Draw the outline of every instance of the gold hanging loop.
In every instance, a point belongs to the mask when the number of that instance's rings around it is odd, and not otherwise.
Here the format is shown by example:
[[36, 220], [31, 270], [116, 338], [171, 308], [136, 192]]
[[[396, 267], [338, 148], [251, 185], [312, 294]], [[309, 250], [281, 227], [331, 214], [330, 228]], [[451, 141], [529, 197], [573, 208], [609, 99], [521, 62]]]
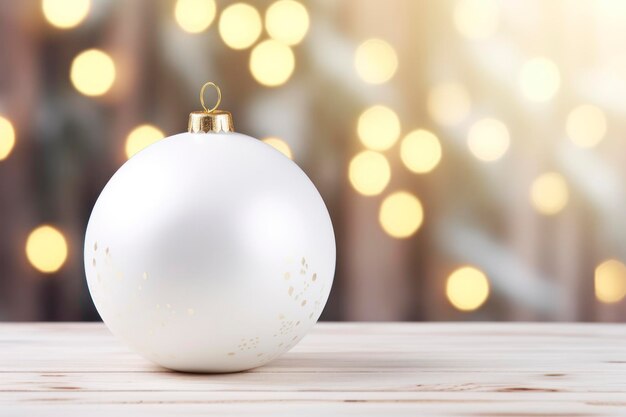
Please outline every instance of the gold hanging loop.
[[[195, 111], [189, 114], [188, 131], [191, 133], [223, 133], [234, 132], [234, 128], [232, 116], [230, 112], [222, 110], [218, 110], [222, 97], [220, 88], [214, 82], [206, 82], [202, 87], [200, 91], [200, 102], [204, 111]], [[217, 100], [214, 106], [210, 109], [206, 107], [204, 99], [205, 90], [209, 86], [215, 88], [217, 95]]]
[[[222, 96], [221, 95], [221, 91], [220, 89], [215, 83], [211, 82], [206, 82], [202, 87], [200, 91], [200, 101], [203, 108], [206, 113], [210, 113], [216, 110], [220, 104]], [[204, 97], [205, 89], [209, 86], [213, 87], [216, 90], [217, 94], [217, 100], [215, 104], [212, 108], [208, 109], [207, 108], [204, 101]]]

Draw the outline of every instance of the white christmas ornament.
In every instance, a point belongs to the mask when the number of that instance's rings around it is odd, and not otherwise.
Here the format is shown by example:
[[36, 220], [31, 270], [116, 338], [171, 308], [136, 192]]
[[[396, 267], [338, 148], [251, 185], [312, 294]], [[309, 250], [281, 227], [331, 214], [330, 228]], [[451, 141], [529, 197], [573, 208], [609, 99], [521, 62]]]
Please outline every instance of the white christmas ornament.
[[234, 132], [230, 113], [218, 110], [212, 109], [190, 114], [189, 131], [163, 139], [133, 156], [115, 173], [98, 198], [90, 218], [85, 239], [84, 259], [89, 290], [102, 319], [113, 333], [145, 357], [167, 368], [195, 372], [235, 372], [261, 366], [294, 347], [319, 318], [330, 292], [335, 268], [335, 241], [330, 217], [322, 199], [311, 181], [295, 163], [270, 146], [254, 138]]

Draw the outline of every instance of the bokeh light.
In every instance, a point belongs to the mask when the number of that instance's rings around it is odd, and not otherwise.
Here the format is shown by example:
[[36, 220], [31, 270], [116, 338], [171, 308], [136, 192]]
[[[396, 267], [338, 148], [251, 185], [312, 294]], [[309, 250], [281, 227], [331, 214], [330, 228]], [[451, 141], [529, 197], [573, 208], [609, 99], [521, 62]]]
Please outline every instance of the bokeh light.
[[254, 78], [261, 84], [266, 86], [273, 87], [283, 84], [289, 79], [293, 72], [295, 67], [295, 57], [290, 47], [274, 40], [266, 40], [255, 46], [251, 53], [249, 65], [250, 70]]
[[368, 148], [374, 150], [385, 150], [393, 146], [398, 139], [401, 131], [399, 118], [393, 110], [385, 106], [380, 105], [376, 105], [367, 109], [360, 115], [357, 125], [357, 131], [360, 141]]
[[357, 49], [355, 55], [354, 62], [357, 73], [360, 78], [367, 83], [374, 84], [380, 84], [386, 82], [392, 78], [396, 71], [398, 66], [398, 60], [396, 52], [392, 46], [386, 42], [380, 39], [369, 39], [361, 44]]
[[73, 59], [70, 71], [70, 79], [75, 88], [81, 93], [88, 96], [99, 96], [104, 94], [110, 90], [116, 78], [116, 71], [114, 62], [110, 56], [101, 50], [95, 49], [91, 49], [82, 52]]
[[13, 125], [10, 120], [4, 117], [0, 116], [0, 161], [6, 159], [12, 151], [14, 147], [15, 143], [15, 131]]
[[602, 110], [597, 107], [590, 105], [581, 105], [572, 110], [567, 117], [566, 126], [567, 135], [574, 144], [580, 147], [587, 148], [596, 146], [605, 136], [607, 129], [607, 125], [606, 118]]
[[305, 6], [298, 2], [293, 0], [279, 0], [272, 4], [265, 13], [265, 26], [267, 31], [271, 38], [288, 45], [294, 45], [300, 43], [307, 33], [309, 28], [309, 15]]
[[410, 133], [402, 140], [401, 147], [401, 159], [406, 167], [412, 172], [421, 174], [429, 172], [435, 168], [441, 159], [442, 151], [440, 143], [437, 137], [432, 133], [426, 130], [420, 129]]
[[65, 29], [74, 28], [84, 21], [89, 12], [91, 5], [90, 0], [42, 0], [41, 4], [44, 17], [50, 24], [58, 28]]
[[237, 50], [248, 48], [254, 44], [260, 36], [262, 29], [262, 21], [259, 12], [251, 5], [244, 3], [236, 3], [227, 7], [221, 14], [219, 22], [219, 32], [222, 39], [227, 46]]
[[546, 215], [553, 215], [562, 211], [567, 204], [569, 197], [569, 193], [567, 184], [563, 176], [555, 172], [549, 172], [541, 175], [534, 180], [531, 186], [530, 193], [531, 205], [540, 213]]
[[214, 19], [216, 14], [216, 5], [214, 0], [177, 0], [175, 5], [174, 14], [177, 23], [183, 30], [189, 33], [199, 33], [204, 31], [210, 26]]
[[473, 40], [484, 39], [494, 34], [498, 28], [499, 16], [499, 6], [496, 0], [459, 0], [455, 6], [453, 14], [454, 20], [454, 24], [458, 32], [465, 37]]
[[495, 161], [499, 159], [505, 154], [509, 147], [510, 141], [509, 132], [505, 124], [498, 120], [491, 118], [485, 118], [474, 123], [471, 127], [468, 133], [467, 143], [470, 150], [473, 155], [480, 160], [487, 162]]
[[468, 116], [471, 105], [469, 94], [463, 85], [456, 83], [443, 83], [433, 86], [428, 94], [427, 105], [428, 112], [431, 118], [437, 123], [446, 126], [450, 126], [455, 125], [461, 122]]
[[161, 130], [154, 126], [149, 124], [143, 124], [133, 129], [128, 135], [126, 141], [125, 152], [128, 159], [146, 147], [164, 138], [164, 134]]
[[294, 159], [293, 158], [292, 152], [289, 146], [286, 142], [279, 138], [273, 137], [263, 138], [262, 141], [273, 147], [282, 153], [290, 159]]
[[25, 250], [27, 258], [33, 267], [42, 272], [47, 273], [52, 273], [58, 271], [66, 261], [68, 253], [68, 248], [66, 240], [63, 234], [57, 229], [49, 225], [42, 225], [33, 230], [29, 235], [26, 242]]
[[377, 152], [365, 150], [361, 152], [353, 157], [349, 165], [349, 180], [354, 189], [362, 195], [369, 196], [380, 194], [385, 189], [389, 182], [391, 175], [391, 168], [385, 156]]
[[610, 259], [598, 265], [595, 271], [594, 288], [595, 286], [595, 294], [598, 300], [604, 303], [615, 303], [621, 301], [626, 295], [626, 266], [622, 263], [614, 259]]
[[457, 269], [449, 275], [446, 284], [446, 295], [451, 304], [460, 311], [472, 311], [478, 309], [487, 299], [489, 295], [489, 282], [486, 276], [482, 271], [470, 266], [465, 266]]
[[423, 221], [424, 215], [422, 206], [419, 200], [413, 194], [404, 191], [400, 191], [387, 196], [382, 202], [379, 213], [379, 222], [385, 232], [392, 237], [401, 239], [410, 237], [417, 232]]
[[522, 92], [527, 99], [537, 102], [543, 102], [553, 98], [560, 86], [560, 75], [558, 67], [551, 61], [545, 58], [540, 57], [531, 59], [524, 64], [520, 72], [519, 79], [520, 85]]

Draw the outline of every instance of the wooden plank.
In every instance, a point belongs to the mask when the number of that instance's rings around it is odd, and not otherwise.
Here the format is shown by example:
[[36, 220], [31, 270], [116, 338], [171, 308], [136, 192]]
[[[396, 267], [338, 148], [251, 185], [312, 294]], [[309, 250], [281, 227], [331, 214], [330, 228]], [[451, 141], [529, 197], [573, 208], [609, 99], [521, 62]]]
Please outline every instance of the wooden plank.
[[124, 347], [100, 323], [0, 324], [0, 415], [30, 416], [35, 415], [65, 416], [131, 415], [326, 415], [331, 414], [390, 415], [555, 415], [626, 415], [626, 325], [608, 324], [384, 323], [321, 323], [293, 350], [269, 365], [244, 373], [220, 375], [199, 375], [171, 372], [147, 362]]

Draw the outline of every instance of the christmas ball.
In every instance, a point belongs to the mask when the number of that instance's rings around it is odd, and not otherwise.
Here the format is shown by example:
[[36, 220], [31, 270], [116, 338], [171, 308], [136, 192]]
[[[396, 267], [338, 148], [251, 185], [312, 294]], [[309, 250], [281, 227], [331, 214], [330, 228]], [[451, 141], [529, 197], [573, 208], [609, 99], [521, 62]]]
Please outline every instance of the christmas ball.
[[310, 180], [296, 164], [272, 147], [254, 138], [233, 131], [230, 113], [212, 110], [192, 113], [189, 132], [165, 138], [134, 155], [110, 179], [97, 200], [87, 226], [84, 255], [88, 287], [99, 314], [112, 332], [144, 357], [166, 368], [194, 372], [231, 372], [245, 370], [266, 364], [297, 344], [318, 319], [329, 295], [335, 269], [335, 243], [331, 220], [322, 198]]

